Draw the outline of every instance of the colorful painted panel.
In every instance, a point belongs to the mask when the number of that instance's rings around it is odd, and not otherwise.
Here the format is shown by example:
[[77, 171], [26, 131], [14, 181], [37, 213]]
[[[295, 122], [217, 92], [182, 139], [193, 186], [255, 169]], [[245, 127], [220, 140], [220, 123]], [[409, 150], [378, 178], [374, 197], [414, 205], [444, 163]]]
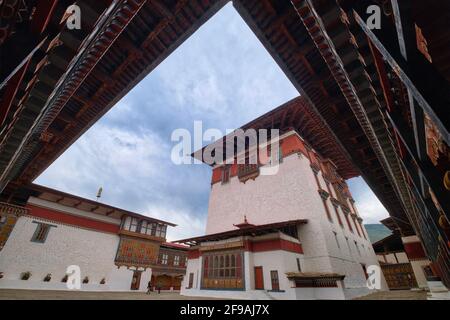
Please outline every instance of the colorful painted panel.
[[2, 213], [0, 213], [0, 250], [3, 250], [2, 249], [6, 243], [9, 237], [11, 232], [13, 229], [18, 218], [17, 216], [11, 215], [6, 215]]
[[22, 207], [12, 205], [5, 203], [0, 202], [0, 251], [4, 247], [16, 223], [19, 216], [27, 213], [29, 211]]
[[159, 251], [159, 242], [149, 241], [137, 239], [129, 238], [121, 238], [115, 260], [116, 265], [121, 265], [141, 267], [149, 267], [157, 262], [157, 259]]
[[203, 255], [202, 289], [244, 289], [243, 268], [243, 254], [242, 250], [235, 250], [237, 251], [216, 252]]

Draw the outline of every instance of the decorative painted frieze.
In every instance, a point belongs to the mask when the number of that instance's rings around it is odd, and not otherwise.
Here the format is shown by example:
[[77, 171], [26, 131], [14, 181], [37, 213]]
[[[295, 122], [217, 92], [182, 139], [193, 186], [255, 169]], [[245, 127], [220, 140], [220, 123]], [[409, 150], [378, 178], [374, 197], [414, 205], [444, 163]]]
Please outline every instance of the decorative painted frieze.
[[158, 256], [159, 252], [160, 244], [159, 242], [150, 241], [124, 237], [122, 236], [118, 247], [115, 262], [116, 266], [140, 267], [147, 268], [157, 263]]
[[28, 209], [18, 206], [13, 205], [6, 203], [0, 202], [0, 252], [8, 240], [8, 239], [20, 215], [24, 215], [28, 213]]
[[0, 214], [5, 214], [14, 215], [18, 216], [23, 215], [28, 213], [28, 209], [26, 208], [14, 205], [8, 203], [0, 202]]

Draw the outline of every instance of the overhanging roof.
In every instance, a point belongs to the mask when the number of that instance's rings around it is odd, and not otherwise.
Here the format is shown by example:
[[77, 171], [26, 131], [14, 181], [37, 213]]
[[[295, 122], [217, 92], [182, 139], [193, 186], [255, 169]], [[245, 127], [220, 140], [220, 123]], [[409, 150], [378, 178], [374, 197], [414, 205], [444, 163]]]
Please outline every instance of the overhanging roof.
[[[279, 129], [281, 134], [288, 131], [293, 130], [297, 131], [306, 142], [310, 146], [321, 155], [323, 159], [329, 159], [336, 165], [339, 175], [345, 179], [361, 175], [359, 171], [349, 158], [329, 128], [316, 113], [312, 112], [311, 107], [305, 98], [299, 96], [277, 107], [263, 115], [240, 127], [243, 130], [253, 129], [257, 130], [262, 129]], [[193, 154], [194, 157], [202, 161], [202, 155], [205, 147]], [[213, 143], [214, 144], [221, 143], [225, 143], [232, 133]]]
[[235, 237], [248, 235], [255, 236], [276, 232], [291, 227], [295, 227], [301, 224], [306, 224], [308, 220], [304, 219], [300, 219], [296, 220], [292, 220], [281, 222], [267, 224], [261, 225], [257, 225], [240, 229], [236, 229], [228, 231], [196, 237], [174, 241], [178, 243], [185, 243], [191, 245], [196, 245], [206, 241], [215, 241], [224, 240]]
[[398, 233], [394, 233], [394, 234], [388, 236], [372, 244], [373, 248], [376, 253], [380, 253], [387, 254], [391, 252], [395, 252], [404, 251], [403, 241], [402, 243], [401, 237]]
[[175, 224], [165, 221], [140, 214], [119, 208], [96, 201], [77, 196], [36, 184], [32, 184], [26, 187], [26, 191], [29, 196], [33, 196], [40, 199], [60, 204], [66, 206], [78, 209], [92, 212], [96, 214], [110, 216], [118, 218], [125, 215], [158, 223], [165, 224], [169, 226], [177, 226]]
[[[31, 69], [24, 77], [6, 119], [6, 125], [0, 128], [0, 171], [10, 170], [1, 183], [9, 183], [2, 194], [2, 199], [11, 199], [19, 186], [29, 183], [39, 174], [140, 80], [152, 70], [203, 23], [228, 1], [223, 0], [157, 1], [137, 1], [114, 1], [118, 15], [105, 22], [101, 18], [110, 1], [76, 1], [90, 14], [83, 17], [86, 33], [70, 33], [57, 29], [64, 6], [59, 4], [53, 12], [43, 12], [49, 19], [43, 19], [42, 10], [37, 10], [31, 19], [23, 19], [22, 24], [35, 25], [34, 18], [49, 22], [50, 29], [41, 25], [42, 35], [28, 34], [32, 44], [44, 36], [50, 37], [30, 61]], [[363, 2], [354, 0], [318, 1], [234, 0], [233, 4], [295, 86], [311, 104], [311, 110], [326, 123], [348, 157], [361, 171], [365, 179], [391, 214], [403, 219], [406, 231], [410, 232], [404, 208], [397, 192], [344, 96], [334, 71], [338, 66], [325, 64], [326, 59], [339, 56], [345, 65], [346, 72], [361, 85], [360, 91], [364, 99], [373, 98], [373, 94], [380, 96], [378, 79], [372, 75], [373, 61], [367, 46], [359, 45], [358, 51], [352, 47], [341, 6], [350, 6]], [[415, 16], [429, 42], [433, 63], [449, 80], [448, 50], [440, 50], [450, 41], [449, 32], [441, 27], [447, 22], [446, 15], [434, 17], [439, 8], [448, 8], [448, 3], [415, 1]], [[76, 57], [79, 68], [73, 72], [74, 77], [65, 76], [68, 92], [59, 91], [51, 104], [46, 103], [51, 93], [75, 56], [82, 49], [92, 49], [89, 56]], [[384, 120], [369, 103], [365, 105], [376, 130], [382, 132]], [[338, 52], [330, 52], [323, 38], [311, 33], [325, 27]], [[305, 15], [308, 3], [313, 3], [323, 23], [319, 26], [313, 15]], [[92, 42], [84, 41], [93, 30], [106, 31], [107, 40], [96, 35]], [[12, 32], [7, 40], [18, 40], [28, 29], [21, 25], [17, 32]], [[12, 67], [18, 55], [9, 55], [1, 66]], [[388, 145], [388, 137], [384, 131], [382, 141]], [[366, 69], [356, 59], [365, 59]], [[372, 79], [373, 89], [367, 81], [366, 74]], [[1, 50], [9, 46], [1, 43]], [[30, 138], [22, 148], [26, 136]]]
[[323, 272], [286, 272], [286, 275], [288, 279], [293, 280], [316, 280], [320, 279], [341, 280], [345, 278], [345, 275], [335, 273]]

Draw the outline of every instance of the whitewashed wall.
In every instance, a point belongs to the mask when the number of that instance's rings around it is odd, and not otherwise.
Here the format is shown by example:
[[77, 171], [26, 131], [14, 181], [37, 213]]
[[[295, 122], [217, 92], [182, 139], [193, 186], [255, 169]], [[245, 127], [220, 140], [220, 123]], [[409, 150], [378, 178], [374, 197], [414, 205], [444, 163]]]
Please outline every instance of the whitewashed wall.
[[[201, 269], [201, 265], [200, 258], [196, 258], [198, 259], [189, 259], [187, 264], [186, 273], [181, 283], [180, 294], [185, 295], [190, 295], [187, 293], [192, 290], [199, 289], [199, 280], [197, 274]], [[187, 289], [189, 285], [189, 278], [190, 272], [194, 274], [193, 284], [193, 288], [191, 289]]]
[[[344, 226], [340, 226], [330, 199], [326, 200], [333, 222], [328, 220], [309, 161], [306, 157], [300, 154], [294, 154], [284, 158], [276, 175], [268, 176], [259, 176], [254, 180], [249, 180], [245, 183], [240, 182], [237, 177], [231, 178], [229, 183], [225, 184], [217, 183], [213, 184], [210, 196], [206, 234], [212, 234], [233, 229], [233, 224], [241, 223], [246, 215], [248, 222], [256, 225], [296, 219], [307, 219], [308, 223], [299, 227], [299, 236], [304, 250], [303, 271], [335, 272], [345, 275], [344, 287], [354, 289], [361, 288], [360, 293], [365, 295], [366, 281], [361, 263], [367, 265], [379, 265], [370, 241], [357, 233], [355, 224], [351, 221], [353, 232], [350, 231], [341, 208], [338, 209]], [[387, 290], [387, 285], [383, 275], [381, 275], [382, 290]], [[322, 187], [326, 191], [325, 181], [319, 172], [319, 180]], [[332, 232], [336, 232], [339, 243], [339, 248]], [[351, 250], [345, 242], [347, 237]], [[359, 254], [354, 242], [356, 240], [359, 250]], [[363, 226], [363, 232], [367, 235], [366, 231]]]
[[[267, 291], [268, 295], [275, 299], [294, 299], [293, 282], [288, 279], [285, 272], [294, 272], [298, 271], [296, 258], [302, 259], [303, 255], [291, 252], [276, 250], [277, 251], [263, 252], [259, 252], [253, 253], [253, 266], [263, 266], [263, 271], [264, 289]], [[280, 290], [285, 292], [273, 292], [272, 289], [270, 270], [277, 270], [278, 272]], [[249, 288], [254, 289], [254, 280]], [[251, 273], [254, 275], [253, 268]]]
[[410, 261], [416, 280], [419, 288], [428, 288], [428, 283], [424, 272], [423, 267], [428, 266], [431, 262], [427, 259], [422, 259], [418, 260], [414, 260]]
[[[88, 275], [89, 279], [89, 284], [82, 284], [82, 290], [113, 290], [117, 291], [130, 290], [131, 281], [133, 272], [122, 266], [119, 270], [114, 264], [114, 260], [119, 241], [119, 235], [93, 231], [72, 226], [49, 222], [32, 217], [22, 216], [18, 220], [4, 248], [0, 253], [0, 270], [4, 276], [0, 281], [0, 288], [54, 289], [66, 289], [66, 284], [61, 282], [69, 265], [79, 265], [81, 270], [81, 279]], [[38, 225], [32, 221], [41, 221], [57, 226], [51, 228], [44, 243], [38, 243], [30, 241]], [[141, 275], [141, 290], [145, 290], [151, 275], [151, 269]], [[28, 280], [20, 280], [21, 272], [31, 271], [32, 277]], [[49, 273], [53, 275], [50, 282], [43, 282], [44, 277]], [[100, 285], [101, 278], [106, 278], [106, 284]]]
[[232, 177], [227, 184], [216, 183], [212, 185], [209, 202], [208, 215], [206, 233], [211, 234], [234, 229], [233, 225], [243, 222], [245, 214], [250, 223], [257, 224], [263, 224], [307, 217], [321, 209], [322, 205], [318, 196], [316, 183], [312, 174], [308, 159], [301, 155], [295, 154], [284, 158], [276, 175], [259, 176], [254, 180], [249, 180], [242, 184], [237, 177]]

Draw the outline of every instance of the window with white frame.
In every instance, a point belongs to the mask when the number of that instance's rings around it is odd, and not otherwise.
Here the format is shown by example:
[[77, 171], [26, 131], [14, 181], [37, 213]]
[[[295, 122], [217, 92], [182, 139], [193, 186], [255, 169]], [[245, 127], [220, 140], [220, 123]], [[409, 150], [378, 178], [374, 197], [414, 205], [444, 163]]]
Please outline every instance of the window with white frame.
[[141, 223], [141, 229], [140, 231], [142, 234], [151, 235], [152, 228], [151, 227], [151, 223], [150, 223], [147, 221], [143, 220]]
[[130, 230], [131, 218], [132, 217], [126, 217], [123, 221], [122, 229], [123, 228], [125, 230]]
[[168, 254], [162, 254], [161, 259], [161, 264], [165, 264], [164, 265], [168, 264]]
[[337, 233], [333, 231], [333, 234], [338, 248], [340, 249], [340, 245]]
[[356, 241], [354, 241], [355, 246], [359, 255], [361, 255], [361, 253], [358, 245]]
[[345, 238], [347, 245], [349, 253], [350, 255], [352, 252], [349, 241], [348, 237], [345, 237]]
[[157, 224], [156, 227], [155, 235], [156, 237], [160, 237], [165, 238], [166, 236], [167, 226], [162, 224]]
[[162, 225], [161, 224], [157, 224], [156, 228], [156, 232], [155, 236], [160, 237], [162, 229]]
[[133, 217], [132, 219], [131, 217], [131, 221], [129, 231], [136, 232], [138, 232], [138, 227], [139, 223], [138, 219]]
[[45, 242], [51, 227], [55, 227], [52, 225], [51, 225], [44, 223], [34, 221], [32, 222], [37, 224], [37, 225], [36, 229], [31, 239], [32, 242], [40, 243], [44, 243]]

